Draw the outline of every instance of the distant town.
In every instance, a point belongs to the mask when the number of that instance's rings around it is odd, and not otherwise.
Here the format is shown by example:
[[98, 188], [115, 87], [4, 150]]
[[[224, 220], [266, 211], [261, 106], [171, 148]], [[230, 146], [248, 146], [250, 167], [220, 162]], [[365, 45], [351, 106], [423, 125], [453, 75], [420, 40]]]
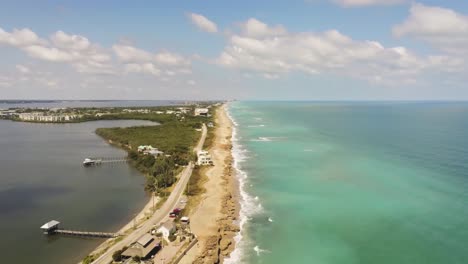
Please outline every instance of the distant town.
[[99, 120], [114, 119], [116, 115], [145, 114], [172, 115], [183, 120], [185, 115], [202, 116], [210, 117], [209, 110], [212, 106], [217, 106], [220, 104], [214, 104], [212, 105], [204, 105], [178, 106], [170, 107], [166, 106], [154, 107], [128, 108], [119, 107], [97, 108], [16, 108], [0, 109], [0, 119], [8, 119], [16, 121], [49, 123], [72, 123]]

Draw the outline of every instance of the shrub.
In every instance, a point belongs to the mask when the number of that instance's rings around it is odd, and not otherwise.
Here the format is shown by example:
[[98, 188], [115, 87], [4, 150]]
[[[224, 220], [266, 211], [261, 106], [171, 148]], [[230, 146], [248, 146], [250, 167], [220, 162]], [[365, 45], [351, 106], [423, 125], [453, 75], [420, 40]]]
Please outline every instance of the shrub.
[[112, 258], [115, 261], [121, 261], [122, 259], [122, 255], [123, 249], [119, 250], [118, 250], [113, 253]]
[[84, 258], [82, 263], [84, 264], [88, 264], [92, 263], [95, 259], [95, 256], [93, 255], [89, 255]]

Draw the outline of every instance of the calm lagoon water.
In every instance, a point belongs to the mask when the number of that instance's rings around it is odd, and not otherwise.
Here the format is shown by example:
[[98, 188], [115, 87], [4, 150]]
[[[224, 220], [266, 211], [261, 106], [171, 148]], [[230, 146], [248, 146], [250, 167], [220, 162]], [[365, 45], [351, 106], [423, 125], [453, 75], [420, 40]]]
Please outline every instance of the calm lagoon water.
[[115, 232], [145, 205], [147, 198], [143, 190], [144, 177], [126, 164], [106, 164], [96, 167], [85, 168], [81, 164], [84, 158], [91, 156], [112, 157], [126, 156], [125, 152], [109, 145], [94, 133], [95, 129], [101, 127], [120, 127], [140, 125], [155, 125], [155, 123], [143, 121], [101, 121], [73, 124], [39, 124], [15, 122], [0, 120], [0, 234], [1, 263], [36, 263], [40, 264], [63, 263], [76, 263], [84, 257], [95, 247], [103, 241], [102, 239], [85, 239], [57, 236], [49, 237], [42, 235], [39, 227], [46, 222], [53, 219], [60, 221], [63, 227], [82, 230]]
[[389, 103], [235, 102], [230, 105], [230, 113], [237, 124], [234, 154], [238, 164], [243, 196], [241, 242], [228, 263], [385, 264], [463, 264], [468, 262], [468, 103], [415, 103], [395, 102]]

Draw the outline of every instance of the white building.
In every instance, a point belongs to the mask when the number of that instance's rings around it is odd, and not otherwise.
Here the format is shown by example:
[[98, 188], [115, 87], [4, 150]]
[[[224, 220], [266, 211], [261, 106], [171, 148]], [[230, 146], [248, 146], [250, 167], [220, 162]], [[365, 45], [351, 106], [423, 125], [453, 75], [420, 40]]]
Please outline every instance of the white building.
[[158, 148], [155, 148], [150, 145], [140, 145], [142, 146], [138, 146], [137, 151], [146, 155], [152, 155], [156, 157], [162, 155], [163, 153], [163, 152], [158, 150]]
[[208, 116], [209, 110], [210, 109], [204, 108], [195, 108], [194, 113], [195, 116]]
[[161, 233], [163, 237], [167, 240], [168, 240], [168, 237], [174, 233], [175, 233], [176, 229], [176, 227], [173, 221], [171, 220], [167, 220], [162, 226], [157, 229], [157, 233]]
[[25, 121], [47, 122], [57, 122], [70, 121], [77, 118], [77, 116], [75, 115], [44, 115], [44, 113], [40, 112], [33, 112], [29, 113], [23, 113], [19, 114], [19, 119]]
[[178, 109], [180, 113], [186, 114], [189, 113], [190, 109], [191, 108], [179, 107]]
[[202, 151], [204, 150], [197, 152], [197, 165], [201, 166], [212, 165], [213, 165], [213, 161], [212, 160], [211, 155], [209, 155], [208, 151]]

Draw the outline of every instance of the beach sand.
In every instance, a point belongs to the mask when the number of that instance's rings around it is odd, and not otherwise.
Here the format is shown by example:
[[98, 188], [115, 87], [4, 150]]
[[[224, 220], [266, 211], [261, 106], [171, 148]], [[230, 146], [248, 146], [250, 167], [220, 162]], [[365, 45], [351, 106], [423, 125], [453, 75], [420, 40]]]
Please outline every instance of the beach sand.
[[226, 112], [226, 105], [222, 105], [216, 113], [215, 120], [216, 126], [214, 143], [209, 152], [211, 153], [214, 165], [206, 170], [207, 181], [204, 185], [206, 191], [202, 196], [201, 201], [192, 212], [190, 216], [191, 220], [191, 230], [198, 237], [199, 241], [185, 256], [179, 263], [189, 264], [190, 263], [222, 263], [225, 257], [229, 255], [235, 248], [234, 237], [239, 230], [237, 222], [239, 210], [238, 195], [238, 185], [232, 165], [231, 143], [232, 129], [232, 123]]

